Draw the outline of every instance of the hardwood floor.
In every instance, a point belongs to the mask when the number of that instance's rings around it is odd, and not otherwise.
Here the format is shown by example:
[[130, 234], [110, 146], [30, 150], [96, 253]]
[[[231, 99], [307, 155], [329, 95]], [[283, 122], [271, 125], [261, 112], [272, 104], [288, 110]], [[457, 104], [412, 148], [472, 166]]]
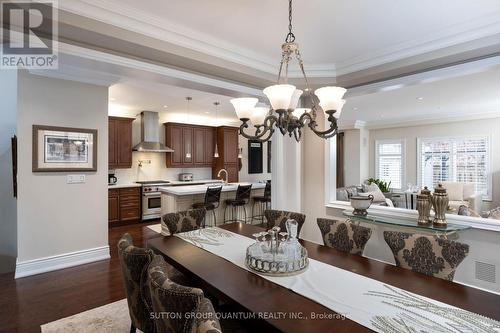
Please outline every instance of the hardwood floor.
[[109, 240], [111, 259], [15, 280], [13, 273], [0, 275], [0, 332], [40, 332], [40, 325], [125, 298], [121, 273], [118, 259], [116, 246], [119, 239], [125, 232], [129, 232], [132, 236], [136, 245], [144, 245], [149, 238], [159, 237], [160, 235], [145, 226], [159, 223], [159, 220], [146, 224], [136, 224], [111, 228], [109, 232]]

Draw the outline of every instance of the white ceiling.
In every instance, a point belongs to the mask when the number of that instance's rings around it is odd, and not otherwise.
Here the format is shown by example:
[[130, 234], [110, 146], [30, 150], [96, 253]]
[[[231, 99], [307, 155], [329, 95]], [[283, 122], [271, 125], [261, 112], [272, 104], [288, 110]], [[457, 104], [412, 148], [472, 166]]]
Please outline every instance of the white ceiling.
[[[192, 123], [211, 125], [222, 125], [237, 124], [238, 120], [230, 102], [231, 97], [213, 94], [200, 91], [151, 82], [139, 81], [122, 81], [111, 86], [109, 90], [109, 115], [115, 116], [134, 117], [144, 110], [160, 112], [160, 122], [168, 121]], [[214, 102], [222, 103], [218, 106], [217, 120]], [[186, 98], [188, 96], [193, 98], [189, 105], [189, 113]]]
[[[319, 71], [336, 73], [337, 75], [436, 50], [500, 33], [500, 0], [415, 0], [411, 1], [389, 0], [353, 0], [349, 1], [315, 0], [295, 0], [294, 5], [294, 30], [309, 72]], [[194, 0], [172, 1], [150, 0], [68, 0], [60, 4], [62, 8], [109, 23], [145, 33], [192, 49], [223, 58], [234, 60], [267, 69], [276, 68], [281, 54], [280, 46], [287, 31], [288, 0]]]
[[470, 118], [500, 116], [500, 66], [496, 65], [481, 72], [451, 77], [433, 82], [423, 83], [410, 86], [403, 86], [397, 89], [366, 94], [348, 98], [341, 115], [340, 121], [348, 124], [357, 121], [364, 121], [368, 126], [377, 127], [383, 127], [406, 122], [415, 122], [443, 120], [449, 121]]

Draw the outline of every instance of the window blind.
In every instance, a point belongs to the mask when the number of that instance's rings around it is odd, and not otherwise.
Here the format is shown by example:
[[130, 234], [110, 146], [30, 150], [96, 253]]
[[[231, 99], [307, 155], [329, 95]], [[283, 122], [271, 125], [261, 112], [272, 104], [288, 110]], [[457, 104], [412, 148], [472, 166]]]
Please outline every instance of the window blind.
[[474, 183], [476, 192], [481, 193], [487, 198], [491, 197], [491, 180], [489, 167], [489, 159], [490, 153], [489, 140], [487, 136], [475, 136], [473, 137], [437, 138], [430, 138], [420, 139], [419, 150], [420, 161], [419, 165], [420, 185], [432, 188], [442, 181], [453, 181], [467, 183]]
[[400, 189], [403, 187], [404, 179], [404, 142], [401, 140], [393, 140], [389, 141], [383, 140], [385, 141], [377, 141], [376, 146], [376, 151], [377, 155], [376, 162], [376, 177], [386, 182], [391, 182], [391, 188]]

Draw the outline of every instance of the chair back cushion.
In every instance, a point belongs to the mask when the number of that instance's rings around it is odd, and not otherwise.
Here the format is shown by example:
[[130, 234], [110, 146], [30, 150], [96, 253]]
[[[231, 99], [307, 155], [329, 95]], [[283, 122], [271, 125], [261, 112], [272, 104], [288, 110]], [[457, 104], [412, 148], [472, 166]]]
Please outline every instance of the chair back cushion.
[[335, 248], [335, 249], [357, 255], [362, 255], [367, 242], [371, 236], [372, 230], [369, 228], [357, 225], [350, 220], [342, 221], [321, 218], [317, 218], [317, 223], [322, 234], [324, 245]]
[[267, 225], [269, 229], [275, 226], [280, 227], [281, 231], [286, 232], [286, 220], [291, 219], [296, 220], [298, 224], [297, 237], [299, 237], [301, 229], [305, 221], [306, 216], [304, 214], [293, 212], [278, 210], [265, 210], [264, 215], [267, 221]]
[[134, 247], [132, 237], [127, 233], [118, 241], [118, 254], [123, 277], [131, 321], [134, 326], [144, 332], [154, 332], [154, 323], [150, 318], [150, 314], [152, 310], [152, 306], [149, 292], [147, 288], [147, 269], [154, 255], [151, 249]]
[[212, 187], [208, 187], [205, 196], [205, 204], [218, 204], [220, 201], [222, 186], [210, 186]]
[[190, 231], [198, 229], [201, 227], [206, 211], [204, 208], [200, 208], [191, 210], [165, 214], [163, 217], [163, 222], [166, 226], [171, 234]]
[[235, 200], [238, 201], [249, 200], [251, 195], [252, 184], [248, 184], [250, 185], [239, 185], [237, 189], [236, 194]]
[[468, 254], [469, 250], [469, 245], [437, 237], [420, 234], [414, 234], [402, 232], [388, 231], [384, 231], [384, 239], [391, 249], [397, 266], [415, 271], [421, 273], [447, 280], [452, 281], [457, 267], [465, 258]]
[[[155, 315], [156, 332], [161, 333], [168, 333], [177, 332], [182, 333], [201, 332], [197, 326], [210, 327], [214, 327], [216, 332], [220, 332], [220, 325], [214, 313], [213, 309], [209, 300], [205, 298], [201, 289], [188, 287], [177, 284], [169, 279], [167, 275], [167, 266], [164, 260], [161, 256], [155, 256], [148, 269], [148, 286], [151, 294], [152, 304]], [[210, 311], [208, 315], [201, 315], [202, 311]], [[176, 314], [175, 316], [161, 315], [162, 314]]]
[[443, 186], [447, 191], [448, 196], [450, 201], [463, 201], [464, 199], [464, 184], [459, 182], [449, 181], [444, 181], [442, 182], [441, 182]]

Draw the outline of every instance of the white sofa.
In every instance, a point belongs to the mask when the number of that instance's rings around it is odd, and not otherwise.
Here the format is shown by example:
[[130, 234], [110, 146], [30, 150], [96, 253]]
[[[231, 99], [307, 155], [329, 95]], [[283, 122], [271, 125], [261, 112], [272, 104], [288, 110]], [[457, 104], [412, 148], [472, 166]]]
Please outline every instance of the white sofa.
[[464, 205], [478, 213], [481, 213], [482, 209], [482, 194], [475, 192], [475, 183], [464, 183], [449, 181], [443, 181], [442, 183], [444, 188], [446, 188], [449, 198], [449, 206], [454, 212], [458, 212], [458, 208], [462, 205]]

